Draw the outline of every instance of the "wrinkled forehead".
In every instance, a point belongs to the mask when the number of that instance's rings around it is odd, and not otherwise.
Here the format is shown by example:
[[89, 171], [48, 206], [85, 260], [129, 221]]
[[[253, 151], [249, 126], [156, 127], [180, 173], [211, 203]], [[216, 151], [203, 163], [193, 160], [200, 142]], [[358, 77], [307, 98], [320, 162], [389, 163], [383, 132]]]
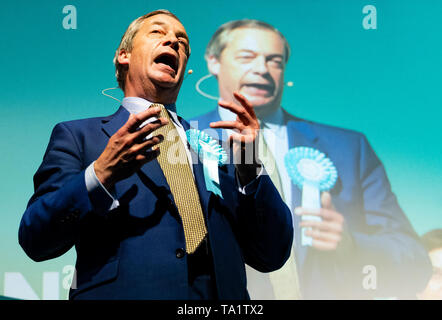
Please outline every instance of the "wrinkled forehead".
[[247, 50], [267, 54], [278, 54], [285, 55], [285, 51], [284, 42], [280, 35], [274, 31], [269, 29], [254, 27], [240, 27], [242, 28], [237, 28], [229, 32], [226, 36], [226, 45], [223, 51], [227, 50], [234, 51]]
[[158, 26], [164, 28], [168, 30], [170, 29], [174, 30], [177, 34], [184, 37], [188, 40], [189, 40], [187, 33], [184, 27], [181, 22], [174, 17], [164, 14], [159, 14], [149, 17], [143, 21], [141, 28], [142, 29], [146, 29], [150, 28], [154, 26]]

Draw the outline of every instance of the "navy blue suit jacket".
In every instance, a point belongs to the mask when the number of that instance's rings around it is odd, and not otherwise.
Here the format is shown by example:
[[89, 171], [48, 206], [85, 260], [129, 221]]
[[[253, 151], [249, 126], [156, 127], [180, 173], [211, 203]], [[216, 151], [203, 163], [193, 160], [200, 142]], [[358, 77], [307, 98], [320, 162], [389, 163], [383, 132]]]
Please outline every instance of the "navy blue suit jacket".
[[[98, 200], [92, 200], [85, 186], [85, 170], [103, 151], [110, 137], [127, 121], [129, 114], [125, 108], [121, 107], [114, 115], [104, 118], [96, 118], [64, 122], [55, 126], [42, 163], [34, 177], [35, 191], [22, 218], [19, 231], [19, 242], [27, 254], [37, 262], [59, 256], [75, 246], [77, 254], [76, 278], [70, 293], [70, 299], [188, 299], [189, 290], [186, 256], [176, 255], [177, 249], [185, 248], [185, 239], [181, 221], [169, 187], [157, 160], [148, 163], [132, 176], [115, 184], [114, 193], [121, 206], [109, 212]], [[220, 185], [224, 199], [206, 190], [204, 180], [202, 164], [198, 162], [192, 166], [207, 227], [210, 246], [212, 251], [217, 294], [220, 299], [247, 299], [245, 268], [245, 262], [265, 272], [280, 268], [288, 257], [292, 243], [293, 231], [290, 211], [283, 202], [268, 176], [260, 176], [255, 182], [257, 187], [255, 192], [247, 196], [239, 193], [233, 165], [219, 166]], [[185, 129], [189, 128], [188, 123], [180, 119]]]
[[[284, 110], [284, 122], [287, 128], [289, 149], [299, 146], [313, 147], [326, 154], [336, 166], [338, 173], [338, 181], [330, 192], [335, 209], [344, 215], [346, 226], [342, 243], [336, 252], [319, 251], [311, 247], [301, 246], [301, 231], [299, 227], [300, 217], [294, 214], [295, 236], [295, 251], [303, 298], [324, 298], [328, 299], [347, 298], [397, 297], [414, 298], [416, 292], [424, 288], [431, 275], [431, 266], [426, 251], [420, 243], [416, 234], [400, 207], [392, 190], [383, 166], [363, 134], [353, 131], [307, 121], [293, 116]], [[217, 109], [189, 121], [192, 125], [202, 130], [210, 127], [210, 122], [221, 120]], [[301, 205], [301, 191], [296, 185], [292, 185], [292, 209]], [[221, 129], [215, 129], [219, 138], [223, 137]], [[374, 275], [372, 265], [376, 268], [375, 278], [370, 277]], [[373, 279], [377, 289], [373, 289]], [[368, 281], [368, 286], [363, 284]]]

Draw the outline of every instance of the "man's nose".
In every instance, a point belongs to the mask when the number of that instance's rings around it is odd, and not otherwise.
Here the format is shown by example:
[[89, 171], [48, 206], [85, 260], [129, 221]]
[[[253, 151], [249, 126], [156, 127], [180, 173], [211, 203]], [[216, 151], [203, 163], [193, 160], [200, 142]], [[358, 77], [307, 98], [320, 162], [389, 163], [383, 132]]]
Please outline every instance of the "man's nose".
[[178, 51], [179, 47], [179, 41], [174, 32], [170, 32], [165, 35], [165, 36], [163, 45], [172, 47], [174, 50]]
[[259, 74], [264, 74], [268, 73], [267, 61], [264, 55], [258, 55], [254, 60], [253, 62], [252, 69], [253, 72]]

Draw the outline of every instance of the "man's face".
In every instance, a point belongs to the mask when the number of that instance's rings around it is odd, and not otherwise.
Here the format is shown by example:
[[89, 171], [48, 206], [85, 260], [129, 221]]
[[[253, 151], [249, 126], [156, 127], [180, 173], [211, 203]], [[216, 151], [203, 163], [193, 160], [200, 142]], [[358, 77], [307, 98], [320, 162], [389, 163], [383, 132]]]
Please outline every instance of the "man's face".
[[132, 50], [128, 55], [129, 71], [128, 73], [131, 84], [142, 88], [146, 91], [158, 89], [158, 88], [165, 89], [177, 94], [181, 85], [187, 62], [189, 49], [189, 43], [187, 34], [183, 25], [177, 20], [169, 15], [159, 14], [148, 18], [144, 21], [133, 40], [133, 46]]
[[237, 90], [247, 98], [255, 108], [275, 107], [280, 105], [283, 90], [285, 62], [284, 42], [278, 34], [270, 30], [265, 29], [239, 28], [232, 31], [229, 36], [228, 44], [218, 59], [213, 58], [209, 59], [209, 69], [218, 79], [220, 94], [222, 99], [230, 101], [233, 99], [232, 93]]

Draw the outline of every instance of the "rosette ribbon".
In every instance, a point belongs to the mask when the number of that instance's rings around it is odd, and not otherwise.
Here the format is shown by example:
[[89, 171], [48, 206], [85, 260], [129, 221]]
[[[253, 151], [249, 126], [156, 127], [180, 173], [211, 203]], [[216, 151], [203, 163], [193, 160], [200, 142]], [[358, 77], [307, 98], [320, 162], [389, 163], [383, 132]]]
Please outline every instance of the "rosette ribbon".
[[207, 190], [216, 194], [223, 198], [219, 182], [218, 166], [224, 164], [227, 159], [227, 155], [224, 149], [219, 145], [220, 144], [207, 134], [197, 129], [190, 129], [186, 131], [186, 136], [191, 148], [197, 153], [203, 165], [205, 183]]
[[[338, 175], [337, 170], [331, 160], [325, 156], [325, 154], [313, 148], [305, 147], [297, 147], [289, 150], [284, 159], [285, 165], [289, 176], [293, 183], [297, 185], [302, 191], [302, 207], [312, 210], [319, 210], [321, 208], [320, 197], [320, 192], [330, 190], [335, 185]], [[312, 238], [304, 233], [311, 228], [302, 228], [301, 233], [301, 245], [312, 246]], [[303, 215], [301, 220], [312, 220], [321, 221], [320, 216], [311, 216]]]

